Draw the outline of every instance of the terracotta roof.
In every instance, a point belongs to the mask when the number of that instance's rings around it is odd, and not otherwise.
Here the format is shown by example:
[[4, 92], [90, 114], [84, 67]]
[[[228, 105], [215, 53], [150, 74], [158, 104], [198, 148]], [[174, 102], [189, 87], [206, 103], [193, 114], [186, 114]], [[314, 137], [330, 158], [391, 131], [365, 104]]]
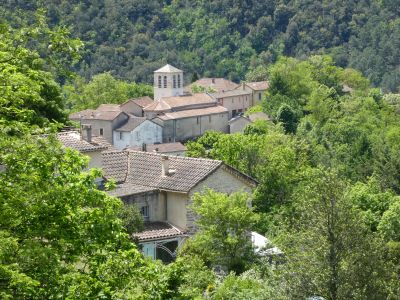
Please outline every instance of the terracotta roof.
[[113, 190], [107, 192], [111, 196], [118, 197], [122, 197], [137, 194], [149, 192], [158, 190], [154, 188], [146, 186], [135, 185], [124, 183], [126, 184], [122, 184], [115, 186], [117, 187]]
[[74, 120], [78, 120], [82, 117], [88, 116], [95, 112], [95, 110], [91, 109], [87, 109], [78, 112], [72, 113], [69, 115], [69, 119]]
[[156, 73], [174, 73], [183, 72], [183, 71], [169, 64], [166, 64], [166, 65], [155, 71], [153, 72]]
[[140, 242], [141, 241], [146, 240], [150, 240], [162, 238], [179, 236], [184, 234], [184, 231], [175, 226], [171, 225], [170, 223], [164, 222], [148, 222], [150, 223], [145, 223], [145, 228], [143, 232], [133, 234], [132, 236], [138, 238]]
[[118, 183], [124, 182], [126, 180], [128, 169], [128, 152], [124, 151], [107, 151], [102, 153], [102, 164], [104, 172], [104, 177], [108, 179], [114, 179]]
[[114, 111], [118, 112], [121, 111], [120, 105], [118, 104], [102, 104], [95, 110], [100, 111]]
[[[181, 143], [180, 142], [177, 142], [173, 143], [164, 143], [158, 144], [146, 145], [146, 151], [149, 152], [162, 153], [179, 152], [186, 151], [186, 147]], [[131, 147], [128, 149], [138, 151], [142, 151], [142, 147]]]
[[142, 108], [147, 106], [153, 103], [155, 101], [148, 96], [144, 96], [142, 97], [137, 98], [133, 99], [130, 99], [121, 105], [121, 107], [130, 102], [133, 102]]
[[191, 189], [222, 165], [221, 161], [215, 160], [195, 158], [172, 156], [168, 156], [170, 169], [176, 171], [172, 174], [167, 176], [163, 176], [162, 171], [162, 158], [164, 155], [146, 152], [134, 151], [117, 151], [107, 152], [102, 152], [104, 175], [106, 179], [114, 179], [118, 182], [125, 182], [134, 185], [153, 187], [162, 190], [167, 190], [183, 192], [189, 192]]
[[92, 119], [101, 120], [112, 121], [122, 113], [124, 112], [119, 111], [104, 111], [94, 110], [88, 109], [90, 110], [86, 110], [70, 114], [69, 118], [73, 120], [86, 119]]
[[261, 81], [259, 82], [250, 82], [246, 83], [247, 86], [254, 90], [260, 91], [265, 90], [267, 90], [269, 87], [269, 82], [267, 81]]
[[211, 96], [213, 96], [215, 98], [222, 98], [236, 96], [246, 95], [250, 95], [251, 93], [248, 91], [241, 89], [234, 89], [236, 90], [224, 91], [226, 92], [212, 93]]
[[167, 120], [179, 119], [198, 116], [209, 115], [214, 114], [225, 113], [229, 111], [224, 107], [222, 106], [214, 106], [212, 107], [203, 108], [197, 109], [190, 109], [181, 111], [173, 112], [168, 112], [163, 115], [158, 116], [158, 118], [164, 121]]
[[248, 116], [249, 119], [253, 122], [257, 120], [268, 120], [268, 122], [272, 118], [263, 112], [255, 112]]
[[177, 109], [181, 109], [185, 107], [188, 107], [196, 105], [211, 105], [216, 104], [216, 100], [207, 93], [198, 93], [194, 94], [181, 96], [169, 97], [165, 97], [157, 101], [144, 108], [144, 111], [164, 111]]
[[129, 117], [129, 118], [126, 123], [122, 126], [114, 130], [118, 131], [129, 132], [130, 132], [147, 120], [146, 118], [142, 117]]
[[116, 150], [112, 144], [105, 138], [102, 136], [93, 136], [92, 138], [92, 142], [97, 144], [106, 146], [108, 150]]
[[238, 84], [227, 79], [223, 78], [202, 78], [185, 87], [185, 90], [191, 92], [192, 85], [197, 85], [206, 88], [211, 88], [218, 92], [226, 91], [234, 89], [238, 86]]
[[152, 103], [147, 106], [143, 108], [143, 111], [148, 111], [161, 112], [170, 110], [171, 108], [168, 104], [163, 101], [153, 101], [153, 103]]
[[66, 147], [85, 153], [86, 152], [91, 152], [104, 150], [109, 149], [107, 145], [93, 139], [91, 143], [85, 140], [81, 139], [81, 136], [79, 132], [75, 131], [69, 131], [67, 132], [61, 132], [57, 134], [57, 137], [60, 142]]

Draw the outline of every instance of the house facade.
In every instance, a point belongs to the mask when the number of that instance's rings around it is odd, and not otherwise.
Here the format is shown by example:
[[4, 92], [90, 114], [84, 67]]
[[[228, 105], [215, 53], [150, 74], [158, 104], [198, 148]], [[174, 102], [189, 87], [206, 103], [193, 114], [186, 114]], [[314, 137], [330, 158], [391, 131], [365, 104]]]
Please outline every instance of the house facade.
[[138, 239], [143, 251], [146, 255], [166, 261], [173, 260], [179, 247], [184, 241], [188, 237], [196, 231], [195, 221], [196, 216], [190, 208], [193, 195], [204, 191], [209, 188], [222, 193], [231, 193], [239, 191], [251, 192], [257, 183], [251, 178], [219, 161], [215, 160], [160, 155], [155, 153], [132, 151], [112, 151], [103, 153], [103, 164], [105, 179], [113, 179], [118, 183], [117, 188], [109, 193], [113, 196], [121, 198], [125, 203], [137, 205], [145, 220], [145, 230], [133, 236]]
[[126, 123], [122, 126], [114, 130], [113, 139], [113, 145], [118, 149], [123, 149], [129, 147], [137, 146], [141, 146], [144, 144], [150, 144], [161, 143], [162, 139], [163, 127], [160, 125], [145, 118], [141, 117], [130, 117]]
[[93, 110], [90, 109], [75, 113], [70, 115], [70, 119], [77, 122], [81, 124], [86, 124], [91, 126], [92, 134], [95, 136], [99, 136], [105, 138], [108, 142], [112, 144], [114, 135], [114, 129], [118, 128], [127, 122], [129, 118], [129, 115], [119, 110], [104, 110], [104, 105], [101, 109]]
[[269, 82], [267, 81], [261, 81], [257, 82], [244, 82], [239, 86], [235, 88], [245, 90], [251, 93], [251, 97], [252, 99], [251, 104], [252, 106], [260, 104], [263, 96], [269, 87]]
[[57, 138], [61, 143], [65, 147], [73, 149], [78, 151], [89, 158], [88, 168], [102, 168], [102, 152], [109, 150], [114, 150], [111, 144], [108, 143], [104, 138], [92, 136], [91, 127], [90, 125], [83, 125], [80, 132], [73, 130], [61, 132], [57, 134]]
[[227, 109], [221, 106], [212, 106], [212, 107], [173, 112], [160, 115], [157, 119], [161, 121], [163, 125], [163, 142], [165, 143], [186, 141], [186, 140], [203, 135], [208, 130], [213, 130], [227, 133], [229, 132], [228, 121], [228, 113]]
[[241, 89], [234, 89], [236, 90], [225, 91], [217, 93], [210, 94], [217, 100], [218, 104], [224, 107], [228, 110], [229, 115], [229, 119], [234, 117], [241, 113], [244, 113], [248, 108], [252, 106], [252, 94], [248, 91]]

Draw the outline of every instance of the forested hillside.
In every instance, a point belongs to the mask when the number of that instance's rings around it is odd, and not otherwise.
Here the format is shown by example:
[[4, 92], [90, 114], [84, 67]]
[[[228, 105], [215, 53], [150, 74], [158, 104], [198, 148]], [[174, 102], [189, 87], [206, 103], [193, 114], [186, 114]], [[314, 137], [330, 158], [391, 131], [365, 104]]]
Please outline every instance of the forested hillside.
[[163, 1], [153, 0], [107, 0], [85, 1], [74, 0], [28, 1], [7, 0], [2, 6], [2, 15], [14, 23], [19, 23], [39, 7], [45, 7], [52, 26], [65, 25], [71, 28], [73, 36], [80, 38], [85, 44], [83, 59], [74, 69], [88, 79], [96, 74], [108, 71], [119, 78], [139, 82], [151, 82], [152, 71], [167, 61], [186, 71], [188, 81], [196, 71], [201, 76], [225, 77], [238, 81], [243, 79], [248, 71], [258, 66], [275, 62], [280, 55], [304, 58], [312, 54], [332, 54], [337, 65], [350, 67], [360, 70], [375, 85], [389, 91], [397, 91], [400, 84], [400, 6], [397, 0], [345, 1], [294, 1], [272, 0], [268, 1], [250, 0], [243, 1], [223, 0], [212, 1], [188, 0]]

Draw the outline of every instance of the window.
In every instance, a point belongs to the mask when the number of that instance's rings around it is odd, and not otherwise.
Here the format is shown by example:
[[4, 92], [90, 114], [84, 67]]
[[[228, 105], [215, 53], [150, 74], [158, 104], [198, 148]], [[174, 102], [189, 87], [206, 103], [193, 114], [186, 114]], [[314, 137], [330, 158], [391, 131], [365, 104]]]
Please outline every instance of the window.
[[167, 88], [167, 76], [164, 76], [164, 88]]
[[100, 128], [99, 131], [99, 133], [102, 137], [103, 133], [103, 128]]
[[148, 206], [143, 206], [140, 208], [140, 212], [144, 219], [147, 220], [149, 219], [149, 206], [147, 205]]
[[136, 133], [136, 140], [139, 141], [140, 139], [140, 133], [138, 130]]
[[162, 77], [160, 76], [158, 76], [158, 88], [161, 88], [162, 86]]
[[232, 110], [232, 117], [235, 117], [237, 113], [237, 111], [236, 110]]
[[122, 140], [123, 140], [123, 132], [119, 132], [119, 139]]
[[173, 88], [176, 88], [176, 75], [173, 75]]
[[232, 103], [234, 103], [234, 99], [232, 97]]
[[180, 74], [176, 75], [178, 76], [178, 88], [182, 87], [181, 86], [181, 79]]
[[209, 115], [209, 123], [211, 123], [211, 115]]
[[258, 93], [258, 100], [261, 100], [262, 95], [260, 94], [262, 93]]
[[197, 124], [199, 124], [199, 117], [197, 117]]

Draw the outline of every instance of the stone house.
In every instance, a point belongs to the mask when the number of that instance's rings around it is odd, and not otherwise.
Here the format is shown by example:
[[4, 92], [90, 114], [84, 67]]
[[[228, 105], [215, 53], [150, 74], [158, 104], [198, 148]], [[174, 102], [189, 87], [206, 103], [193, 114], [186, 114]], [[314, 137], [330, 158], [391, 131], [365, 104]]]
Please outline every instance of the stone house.
[[145, 231], [133, 235], [138, 239], [144, 253], [152, 258], [161, 259], [166, 262], [173, 260], [179, 247], [187, 237], [194, 233], [196, 229], [194, 221], [196, 217], [190, 207], [194, 193], [201, 192], [209, 188], [222, 193], [233, 193], [239, 191], [251, 193], [257, 182], [244, 174], [220, 161], [215, 160], [162, 155], [148, 152], [128, 151], [111, 151], [103, 153], [103, 163], [104, 175], [107, 180], [114, 179], [117, 183], [117, 188], [108, 194], [121, 198], [125, 203], [138, 205], [139, 209], [145, 220]]
[[184, 91], [190, 93], [192, 93], [192, 86], [195, 85], [203, 88], [206, 90], [211, 90], [215, 92], [219, 92], [232, 90], [238, 87], [240, 85], [236, 83], [224, 78], [201, 78], [187, 86], [185, 86]]
[[144, 144], [153, 144], [162, 142], [162, 135], [163, 129], [161, 125], [154, 122], [143, 117], [137, 117], [131, 116], [124, 125], [115, 129], [113, 136], [113, 145], [118, 149], [123, 149], [128, 147], [137, 146], [141, 146]]
[[251, 105], [254, 106], [258, 104], [262, 101], [262, 98], [265, 93], [269, 87], [269, 82], [267, 81], [262, 81], [258, 82], [244, 82], [235, 89], [240, 89], [245, 90], [251, 93], [252, 96], [252, 100]]
[[92, 135], [97, 136], [104, 137], [108, 142], [112, 144], [114, 139], [114, 129], [118, 128], [127, 122], [129, 118], [128, 114], [121, 111], [114, 105], [102, 105], [96, 110], [89, 109], [72, 114], [68, 117], [72, 120], [83, 124], [91, 125]]
[[143, 108], [147, 106], [148, 106], [154, 102], [150, 97], [146, 96], [138, 98], [129, 100], [120, 105], [119, 106], [121, 111], [125, 112], [126, 113], [131, 114], [138, 117], [143, 117], [144, 113]]
[[212, 93], [211, 96], [217, 100], [218, 104], [224, 107], [228, 110], [229, 114], [229, 119], [230, 119], [241, 113], [245, 112], [248, 108], [252, 106], [252, 96], [251, 92], [241, 89], [234, 89], [236, 90], [225, 91], [217, 93]]
[[88, 168], [102, 168], [102, 152], [109, 150], [114, 150], [111, 144], [107, 142], [104, 138], [92, 136], [91, 131], [90, 125], [82, 125], [81, 133], [75, 130], [65, 131], [61, 132], [57, 134], [57, 138], [61, 143], [65, 147], [71, 148], [80, 152], [84, 155], [89, 157]]
[[221, 106], [214, 106], [200, 109], [194, 109], [165, 113], [157, 117], [158, 120], [154, 119], [155, 122], [160, 122], [163, 126], [163, 143], [186, 141], [186, 140], [200, 136], [206, 132], [204, 131], [211, 130], [220, 131], [225, 133], [229, 133], [228, 120], [228, 113], [227, 109]]

